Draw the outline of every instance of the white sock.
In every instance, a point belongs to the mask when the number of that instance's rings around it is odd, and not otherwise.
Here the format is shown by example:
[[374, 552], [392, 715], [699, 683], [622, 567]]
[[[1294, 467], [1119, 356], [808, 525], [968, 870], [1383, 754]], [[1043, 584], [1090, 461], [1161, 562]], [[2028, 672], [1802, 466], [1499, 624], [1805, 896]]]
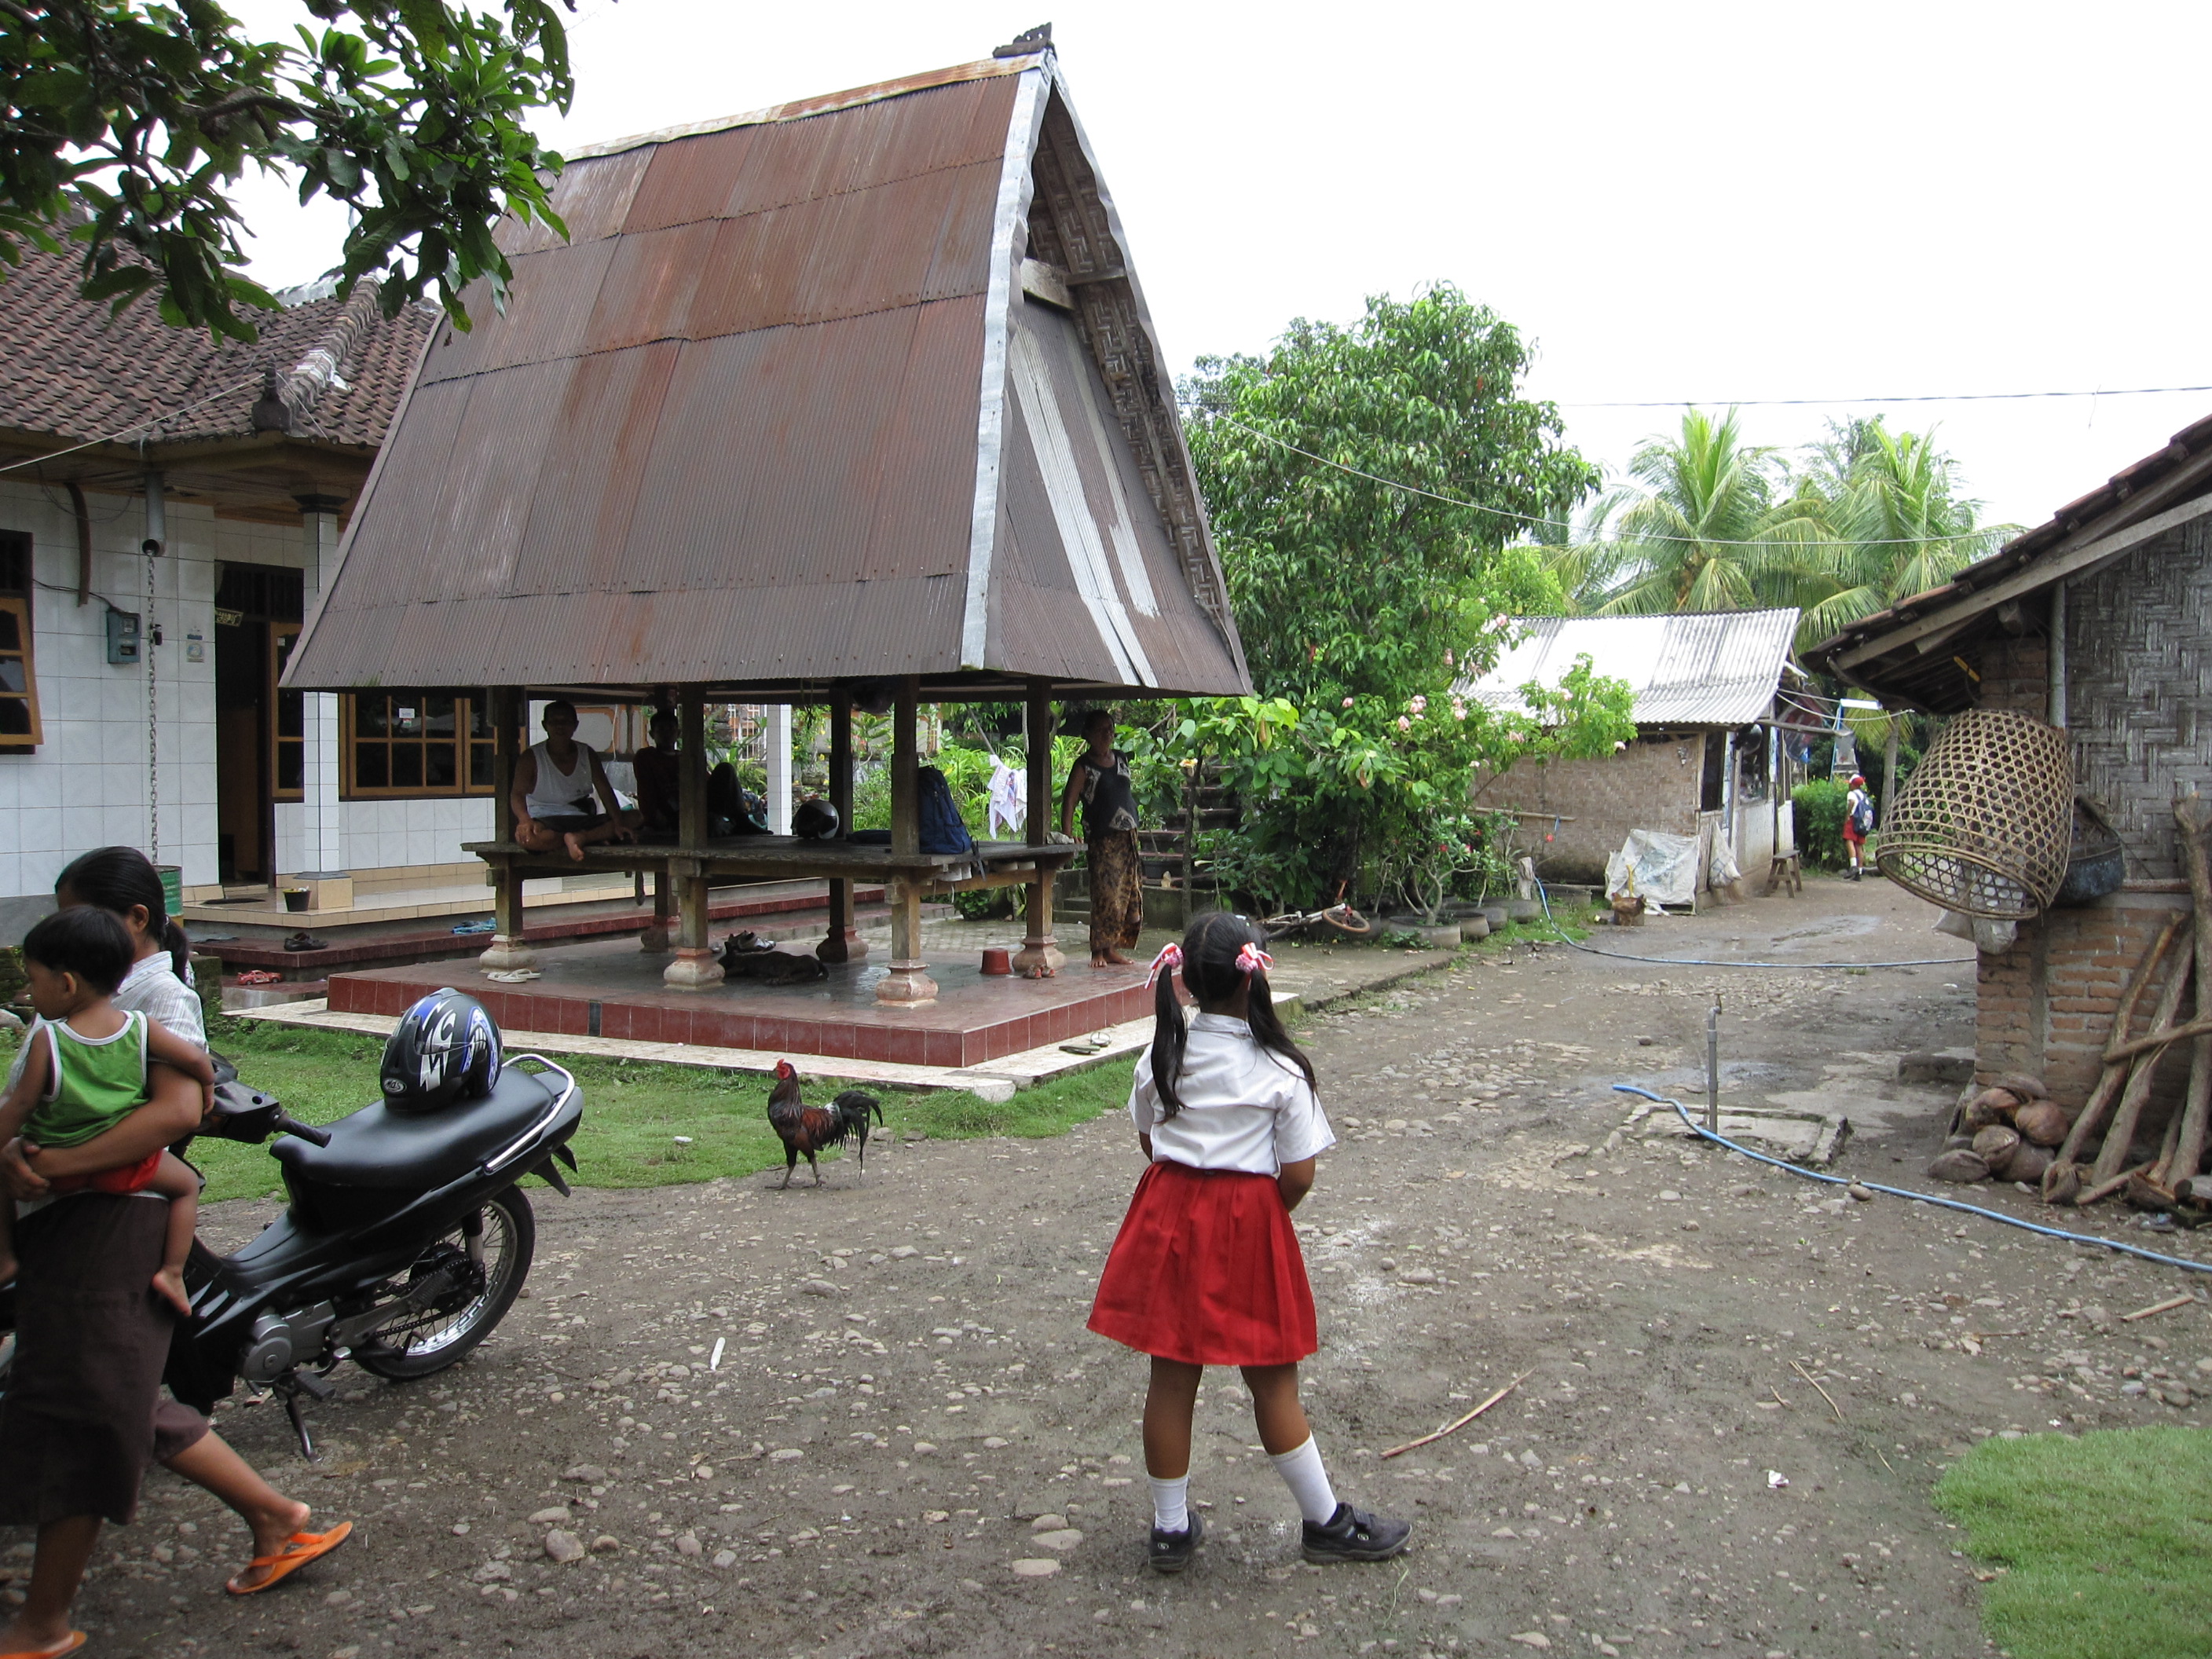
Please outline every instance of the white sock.
[[1323, 1525], [1334, 1516], [1338, 1504], [1314, 1439], [1310, 1437], [1301, 1445], [1286, 1453], [1273, 1455], [1271, 1460], [1297, 1502], [1305, 1521]]
[[1188, 1520], [1187, 1504], [1188, 1479], [1187, 1475], [1171, 1480], [1149, 1479], [1154, 1510], [1154, 1527], [1163, 1531], [1177, 1533], [1188, 1530]]

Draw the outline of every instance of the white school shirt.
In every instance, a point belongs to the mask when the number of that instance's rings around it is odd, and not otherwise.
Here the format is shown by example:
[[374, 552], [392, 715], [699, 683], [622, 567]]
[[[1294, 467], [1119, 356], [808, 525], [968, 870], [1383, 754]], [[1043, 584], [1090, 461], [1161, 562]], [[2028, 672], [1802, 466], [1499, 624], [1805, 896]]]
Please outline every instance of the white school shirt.
[[1283, 1165], [1315, 1157], [1336, 1142], [1313, 1089], [1291, 1065], [1255, 1040], [1246, 1022], [1226, 1015], [1200, 1012], [1190, 1018], [1182, 1071], [1176, 1087], [1183, 1105], [1173, 1117], [1163, 1118], [1153, 1078], [1150, 1045], [1138, 1059], [1128, 1109], [1139, 1133], [1151, 1135], [1153, 1161], [1171, 1161], [1195, 1168], [1277, 1175]]

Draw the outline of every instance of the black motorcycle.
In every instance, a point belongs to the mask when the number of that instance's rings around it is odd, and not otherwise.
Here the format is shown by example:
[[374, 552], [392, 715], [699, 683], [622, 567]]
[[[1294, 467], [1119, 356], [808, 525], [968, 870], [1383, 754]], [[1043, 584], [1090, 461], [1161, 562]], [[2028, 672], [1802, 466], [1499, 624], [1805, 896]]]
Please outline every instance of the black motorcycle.
[[[433, 1111], [404, 1110], [386, 1099], [319, 1128], [289, 1118], [276, 1098], [230, 1079], [217, 1085], [214, 1110], [199, 1133], [255, 1145], [274, 1137], [289, 1201], [286, 1213], [234, 1255], [221, 1258], [196, 1243], [185, 1274], [195, 1312], [174, 1337], [164, 1378], [177, 1399], [204, 1413], [242, 1381], [281, 1397], [307, 1459], [318, 1459], [301, 1409], [301, 1396], [327, 1401], [335, 1391], [324, 1379], [347, 1358], [386, 1379], [417, 1379], [453, 1365], [496, 1328], [523, 1287], [535, 1249], [533, 1212], [517, 1181], [534, 1173], [565, 1196], [570, 1191], [554, 1160], [576, 1167], [568, 1144], [582, 1116], [582, 1095], [570, 1073], [534, 1054], [499, 1060], [495, 1049], [480, 1093]], [[0, 1297], [0, 1334], [13, 1331], [12, 1295]], [[0, 1362], [0, 1392], [13, 1353]]]

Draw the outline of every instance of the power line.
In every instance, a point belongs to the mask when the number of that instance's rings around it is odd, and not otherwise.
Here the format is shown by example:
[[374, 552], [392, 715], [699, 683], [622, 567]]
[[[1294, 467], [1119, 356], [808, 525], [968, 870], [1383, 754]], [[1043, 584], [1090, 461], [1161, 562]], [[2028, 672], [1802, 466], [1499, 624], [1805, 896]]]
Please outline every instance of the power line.
[[1558, 403], [1555, 406], [1565, 409], [1655, 409], [1742, 407], [1819, 406], [2054, 399], [2212, 392], [2212, 385], [2081, 390], [2038, 391], [1948, 394], [1910, 394], [1884, 397], [1638, 400]]
[[118, 430], [63, 448], [0, 465], [0, 473], [39, 465], [76, 452], [118, 440], [159, 425], [167, 421], [225, 398], [255, 385], [262, 377], [258, 373], [200, 399], [135, 422]]
[[[1569, 521], [1520, 514], [1395, 480], [1322, 456], [1224, 415], [1214, 415], [1210, 418], [1285, 449], [1322, 465], [1383, 485], [1388, 488], [1537, 526], [1571, 531]], [[1632, 549], [1660, 544], [1710, 546], [1767, 547], [1790, 544], [1781, 538], [1742, 539], [1682, 537], [1656, 534], [1625, 540], [1616, 538], [1591, 544]], [[1962, 540], [1978, 532], [1968, 532], [1960, 535], [1872, 539], [1852, 544], [1860, 546], [1921, 546]]]

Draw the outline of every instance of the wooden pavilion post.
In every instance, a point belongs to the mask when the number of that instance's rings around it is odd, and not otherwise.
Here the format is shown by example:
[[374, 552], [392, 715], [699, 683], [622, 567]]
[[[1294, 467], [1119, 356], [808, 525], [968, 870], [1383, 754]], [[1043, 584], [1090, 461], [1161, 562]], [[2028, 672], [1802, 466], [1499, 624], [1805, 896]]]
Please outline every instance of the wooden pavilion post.
[[668, 875], [676, 882], [679, 914], [678, 939], [672, 960], [664, 971], [664, 981], [673, 989], [704, 989], [722, 982], [725, 973], [709, 943], [709, 882], [702, 854], [708, 840], [703, 695], [696, 688], [684, 688], [679, 694], [679, 848], [668, 861]]
[[[889, 884], [892, 938], [890, 969], [877, 988], [878, 1000], [902, 1006], [933, 1001], [939, 988], [927, 973], [921, 945], [921, 903], [925, 884], [917, 876], [893, 872]], [[891, 852], [895, 859], [919, 854], [917, 720], [920, 677], [908, 674], [900, 678], [895, 702], [891, 791]]]
[[[837, 817], [839, 840], [848, 839], [851, 832], [853, 766], [853, 700], [849, 689], [833, 691], [830, 702], [830, 754], [828, 758], [830, 804]], [[826, 937], [817, 948], [817, 957], [826, 963], [853, 962], [865, 958], [868, 948], [854, 924], [854, 882], [846, 878], [832, 878], [829, 883], [829, 923]]]
[[[534, 966], [535, 952], [525, 939], [524, 877], [514, 856], [498, 859], [491, 870], [495, 890], [495, 924], [490, 944], [477, 958], [486, 971], [503, 971]], [[511, 842], [514, 832], [510, 802], [520, 754], [524, 702], [519, 687], [490, 688], [491, 718], [494, 728], [493, 787], [495, 800], [495, 841]]]
[[[1049, 681], [1033, 678], [1027, 683], [1027, 726], [1029, 734], [1025, 784], [1027, 802], [1024, 836], [1029, 846], [1044, 846], [1053, 818], [1052, 708]], [[1066, 957], [1054, 942], [1052, 918], [1053, 890], [1055, 871], [1042, 868], [1027, 889], [1026, 930], [1023, 948], [1012, 960], [1014, 971], [1030, 977], [1051, 976], [1065, 963]]]

